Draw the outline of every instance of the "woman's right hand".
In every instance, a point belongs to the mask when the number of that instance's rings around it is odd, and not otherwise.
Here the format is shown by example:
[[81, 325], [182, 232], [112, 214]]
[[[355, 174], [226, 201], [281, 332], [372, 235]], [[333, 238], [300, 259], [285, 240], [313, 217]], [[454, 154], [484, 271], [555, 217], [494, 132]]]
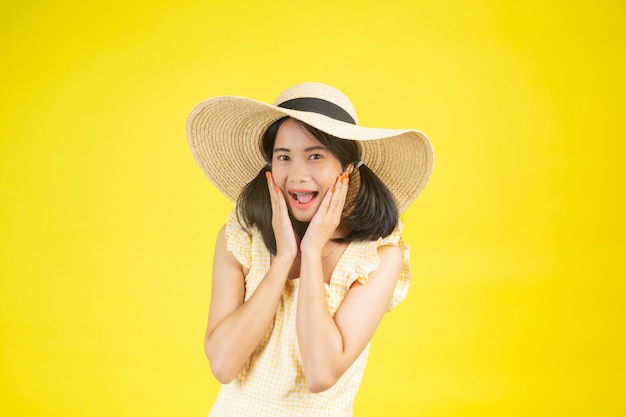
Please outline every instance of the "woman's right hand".
[[266, 174], [271, 203], [272, 213], [272, 225], [276, 241], [277, 249], [276, 257], [284, 257], [292, 260], [297, 257], [299, 250], [299, 244], [293, 228], [284, 196], [282, 191], [274, 182], [271, 172], [267, 171]]

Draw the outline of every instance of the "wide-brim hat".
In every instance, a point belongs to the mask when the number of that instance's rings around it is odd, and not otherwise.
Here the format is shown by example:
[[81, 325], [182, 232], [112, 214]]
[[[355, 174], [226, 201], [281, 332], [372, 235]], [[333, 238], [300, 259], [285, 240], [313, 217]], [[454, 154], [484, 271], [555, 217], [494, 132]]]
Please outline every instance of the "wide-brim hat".
[[221, 96], [208, 99], [198, 104], [188, 116], [186, 128], [189, 145], [196, 161], [205, 174], [221, 193], [235, 203], [245, 184], [253, 179], [267, 163], [261, 148], [261, 137], [270, 124], [279, 119], [288, 116], [336, 137], [360, 142], [362, 153], [362, 160], [388, 187], [395, 199], [401, 214], [416, 199], [426, 184], [431, 174], [434, 160], [432, 146], [427, 136], [419, 130], [382, 129], [359, 126], [354, 106], [342, 92], [328, 85], [317, 83], [304, 83], [293, 86], [281, 93], [272, 105], [248, 98], [233, 96]]

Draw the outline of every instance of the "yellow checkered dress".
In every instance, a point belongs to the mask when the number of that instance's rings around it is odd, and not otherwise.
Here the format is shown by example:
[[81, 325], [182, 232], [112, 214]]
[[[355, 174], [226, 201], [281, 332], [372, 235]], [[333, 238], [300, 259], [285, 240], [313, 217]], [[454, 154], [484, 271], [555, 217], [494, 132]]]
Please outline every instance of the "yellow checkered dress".
[[[352, 416], [353, 401], [362, 378], [368, 356], [369, 344], [333, 387], [316, 395], [307, 389], [296, 334], [296, 319], [298, 279], [287, 280], [273, 323], [268, 329], [263, 339], [232, 382], [222, 386], [209, 417], [265, 417]], [[373, 241], [351, 242], [345, 250], [332, 273], [330, 284], [326, 286], [328, 304], [331, 314], [335, 313], [355, 280], [366, 284], [369, 273], [375, 270], [379, 263], [377, 248], [383, 245], [398, 245], [403, 253], [403, 267], [388, 310], [398, 305], [406, 296], [410, 281], [408, 249], [401, 237], [402, 224], [399, 225], [390, 236]], [[260, 283], [270, 266], [270, 254], [257, 230], [250, 235], [242, 229], [233, 211], [227, 220], [226, 233], [228, 248], [249, 272], [245, 279], [245, 300], [247, 301]]]

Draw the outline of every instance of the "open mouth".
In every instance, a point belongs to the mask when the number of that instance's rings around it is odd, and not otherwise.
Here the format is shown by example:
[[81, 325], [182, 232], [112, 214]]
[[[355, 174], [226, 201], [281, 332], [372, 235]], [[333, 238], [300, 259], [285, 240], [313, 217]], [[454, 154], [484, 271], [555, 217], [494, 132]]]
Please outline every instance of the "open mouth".
[[292, 198], [296, 202], [300, 204], [305, 204], [309, 203], [314, 200], [317, 196], [319, 192], [290, 192], [290, 194]]

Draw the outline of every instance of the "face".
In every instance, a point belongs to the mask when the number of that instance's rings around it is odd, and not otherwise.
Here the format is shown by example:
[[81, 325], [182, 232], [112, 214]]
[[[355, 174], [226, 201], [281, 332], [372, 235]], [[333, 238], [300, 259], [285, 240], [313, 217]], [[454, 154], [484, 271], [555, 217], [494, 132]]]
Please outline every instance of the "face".
[[287, 119], [278, 130], [274, 146], [272, 160], [272, 175], [277, 186], [282, 189], [290, 212], [295, 219], [302, 222], [309, 222], [317, 210], [327, 191], [334, 186], [338, 177], [343, 171], [340, 161], [300, 124], [292, 119]]

